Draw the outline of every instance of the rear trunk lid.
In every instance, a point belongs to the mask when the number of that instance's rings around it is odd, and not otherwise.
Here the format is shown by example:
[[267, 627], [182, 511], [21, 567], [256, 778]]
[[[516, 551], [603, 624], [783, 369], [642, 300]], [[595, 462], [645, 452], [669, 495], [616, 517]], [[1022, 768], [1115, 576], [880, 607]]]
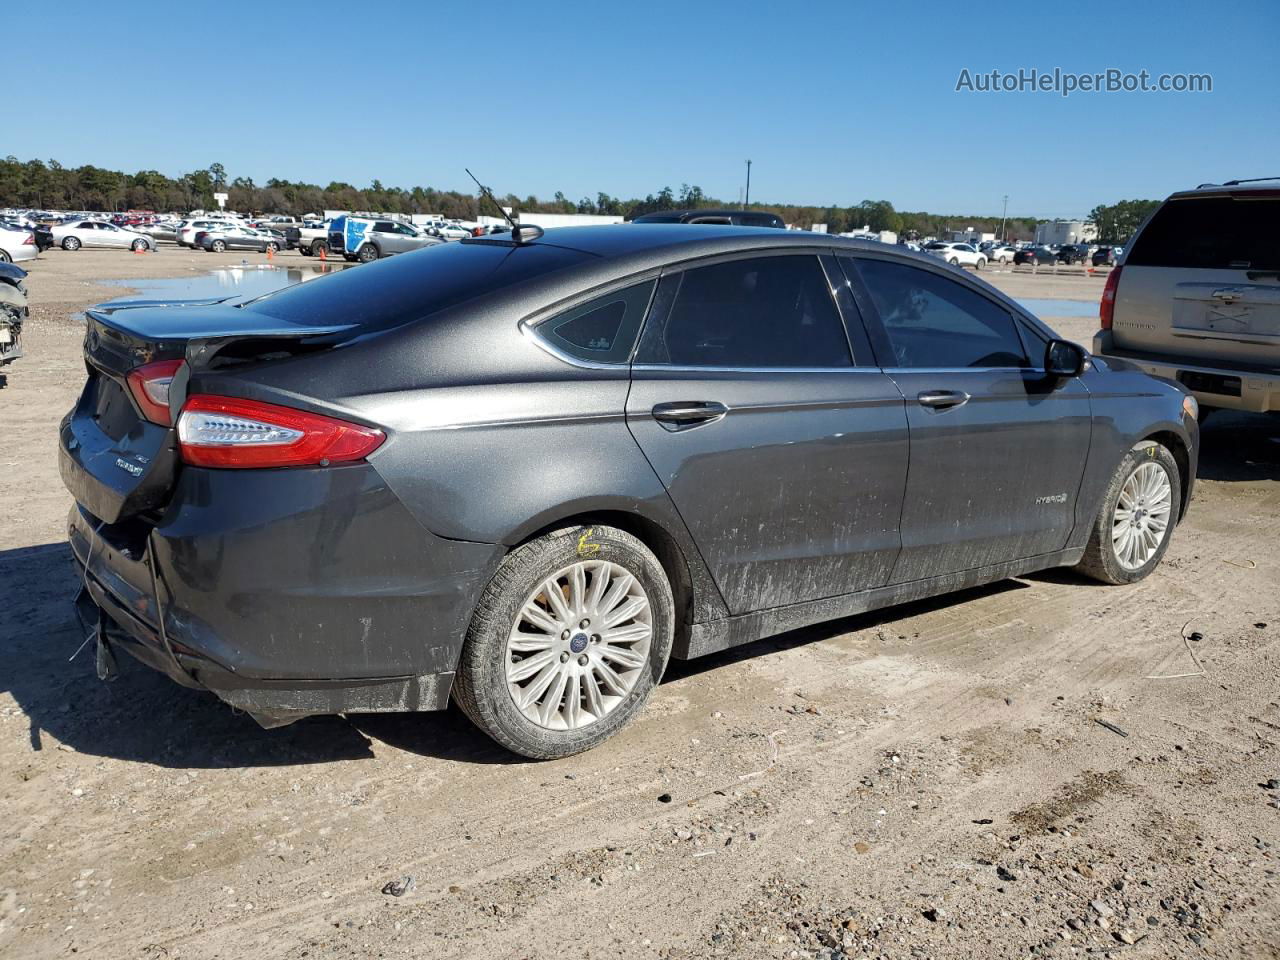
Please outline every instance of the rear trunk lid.
[[1280, 246], [1272, 237], [1280, 216], [1280, 190], [1225, 190], [1172, 197], [1161, 207], [1136, 237], [1126, 254], [1117, 292], [1112, 330], [1114, 346], [1123, 351], [1176, 358], [1191, 364], [1222, 365], [1260, 371], [1280, 369]]
[[176, 415], [191, 366], [206, 366], [217, 352], [248, 338], [285, 353], [301, 344], [318, 342], [350, 328], [346, 326], [299, 325], [254, 311], [209, 302], [152, 304], [135, 300], [127, 306], [92, 310], [86, 314], [87, 329], [83, 346], [88, 378], [75, 407], [61, 422], [59, 468], [64, 483], [83, 508], [108, 525], [154, 510], [165, 503], [174, 484], [179, 461], [174, 427], [151, 422], [143, 414], [127, 383], [130, 370], [162, 360], [185, 359], [170, 388], [170, 406]]

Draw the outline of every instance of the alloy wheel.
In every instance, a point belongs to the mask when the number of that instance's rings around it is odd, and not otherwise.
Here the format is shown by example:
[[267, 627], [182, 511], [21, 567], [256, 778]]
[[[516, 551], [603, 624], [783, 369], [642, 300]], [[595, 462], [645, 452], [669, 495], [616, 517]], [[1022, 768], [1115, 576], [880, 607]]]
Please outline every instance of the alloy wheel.
[[1159, 548], [1168, 530], [1172, 512], [1172, 486], [1163, 466], [1153, 462], [1140, 464], [1129, 476], [1121, 490], [1113, 516], [1112, 543], [1116, 558], [1123, 568], [1130, 571], [1139, 569], [1149, 562]]
[[563, 568], [539, 584], [527, 597], [510, 632], [506, 649], [506, 681], [514, 704], [528, 720], [544, 728], [559, 730], [578, 729], [600, 720], [626, 700], [647, 668], [653, 632], [651, 604], [640, 581], [622, 566], [606, 561], [581, 561]]

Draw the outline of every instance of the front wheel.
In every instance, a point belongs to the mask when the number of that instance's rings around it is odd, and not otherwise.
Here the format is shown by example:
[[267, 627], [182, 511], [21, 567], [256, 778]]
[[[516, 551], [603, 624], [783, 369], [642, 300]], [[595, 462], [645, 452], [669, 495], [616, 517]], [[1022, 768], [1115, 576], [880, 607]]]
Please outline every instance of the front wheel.
[[371, 244], [364, 244], [358, 251], [357, 256], [361, 263], [368, 263], [377, 260], [379, 256], [377, 248]]
[[227, 249], [225, 241], [219, 240], [215, 240], [210, 243], [209, 248], [212, 252], [221, 253]]
[[132, 242], [131, 249], [136, 252], [146, 251], [149, 246], [148, 242], [144, 240], [139, 239]]
[[573, 755], [599, 745], [638, 715], [666, 667], [674, 629], [674, 606], [669, 582], [659, 561], [640, 540], [621, 530], [600, 525], [564, 528], [521, 546], [506, 557], [480, 599], [464, 645], [453, 691], [456, 702], [477, 726], [505, 748], [532, 759], [551, 759]]
[[323, 241], [314, 241], [311, 246], [309, 251], [309, 255], [316, 256], [327, 254], [327, 244]]
[[1077, 567], [1082, 572], [1109, 585], [1131, 583], [1145, 578], [1159, 563], [1167, 548], [1181, 503], [1181, 480], [1177, 464], [1168, 448], [1153, 441], [1142, 441], [1125, 455], [1112, 478], [1093, 526], [1085, 553]]
[[279, 245], [273, 242], [268, 242], [265, 246], [265, 252], [269, 252], [274, 255], [275, 253], [279, 252]]
[[81, 243], [77, 237], [67, 237], [63, 240], [62, 245], [63, 249], [69, 251], [76, 251], [81, 247]]
[[978, 258], [975, 264], [975, 269], [981, 271], [985, 266], [987, 261], [983, 258]]
[[958, 266], [959, 264], [958, 258], [950, 258], [947, 262], [953, 266]]

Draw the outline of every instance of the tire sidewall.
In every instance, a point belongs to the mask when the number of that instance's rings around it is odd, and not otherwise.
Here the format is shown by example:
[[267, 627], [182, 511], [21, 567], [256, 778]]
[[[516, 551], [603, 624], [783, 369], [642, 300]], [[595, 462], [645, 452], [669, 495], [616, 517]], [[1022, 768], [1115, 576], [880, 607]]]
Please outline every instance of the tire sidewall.
[[[473, 714], [466, 700], [474, 699], [481, 715], [471, 718], [498, 742], [517, 753], [541, 760], [578, 754], [608, 739], [636, 716], [660, 680], [669, 657], [674, 631], [674, 604], [668, 579], [656, 557], [637, 539], [620, 530], [598, 525], [564, 528], [512, 551], [485, 591], [467, 637], [462, 669], [473, 696], [459, 700], [466, 713]], [[653, 628], [647, 668], [625, 699], [601, 720], [576, 730], [549, 730], [531, 722], [521, 712], [510, 695], [506, 678], [507, 639], [521, 607], [538, 583], [562, 569], [582, 560], [613, 562], [637, 577], [650, 601]]]
[[[1181, 505], [1181, 480], [1176, 461], [1167, 448], [1153, 441], [1143, 441], [1130, 450], [1122, 460], [1113, 477], [1097, 521], [1097, 533], [1101, 546], [1101, 559], [1109, 579], [1116, 583], [1131, 583], [1145, 578], [1159, 565], [1170, 543]], [[1165, 472], [1170, 483], [1172, 506], [1169, 522], [1162, 540], [1152, 557], [1143, 566], [1133, 570], [1125, 569], [1116, 556], [1111, 537], [1114, 512], [1125, 483], [1138, 467], [1147, 462], [1157, 463]]]

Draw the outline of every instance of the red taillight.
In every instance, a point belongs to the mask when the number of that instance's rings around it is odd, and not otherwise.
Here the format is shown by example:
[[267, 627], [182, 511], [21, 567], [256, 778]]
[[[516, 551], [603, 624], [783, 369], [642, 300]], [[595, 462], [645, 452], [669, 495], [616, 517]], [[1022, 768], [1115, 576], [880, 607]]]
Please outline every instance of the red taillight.
[[136, 368], [128, 373], [127, 382], [131, 393], [144, 417], [154, 423], [167, 426], [173, 424], [169, 404], [169, 389], [174, 376], [184, 363], [181, 358], [150, 363]]
[[1112, 328], [1116, 295], [1122, 267], [1116, 265], [1108, 275], [1100, 301], [1099, 311], [1102, 329], [1107, 330]]
[[34, 234], [28, 234], [26, 238], [23, 242], [23, 245], [35, 245], [35, 239]]
[[209, 395], [196, 395], [188, 398], [178, 417], [179, 448], [183, 462], [195, 466], [222, 468], [253, 468], [319, 466], [361, 460], [374, 451], [386, 438], [382, 431], [335, 418], [283, 406], [246, 399]]

